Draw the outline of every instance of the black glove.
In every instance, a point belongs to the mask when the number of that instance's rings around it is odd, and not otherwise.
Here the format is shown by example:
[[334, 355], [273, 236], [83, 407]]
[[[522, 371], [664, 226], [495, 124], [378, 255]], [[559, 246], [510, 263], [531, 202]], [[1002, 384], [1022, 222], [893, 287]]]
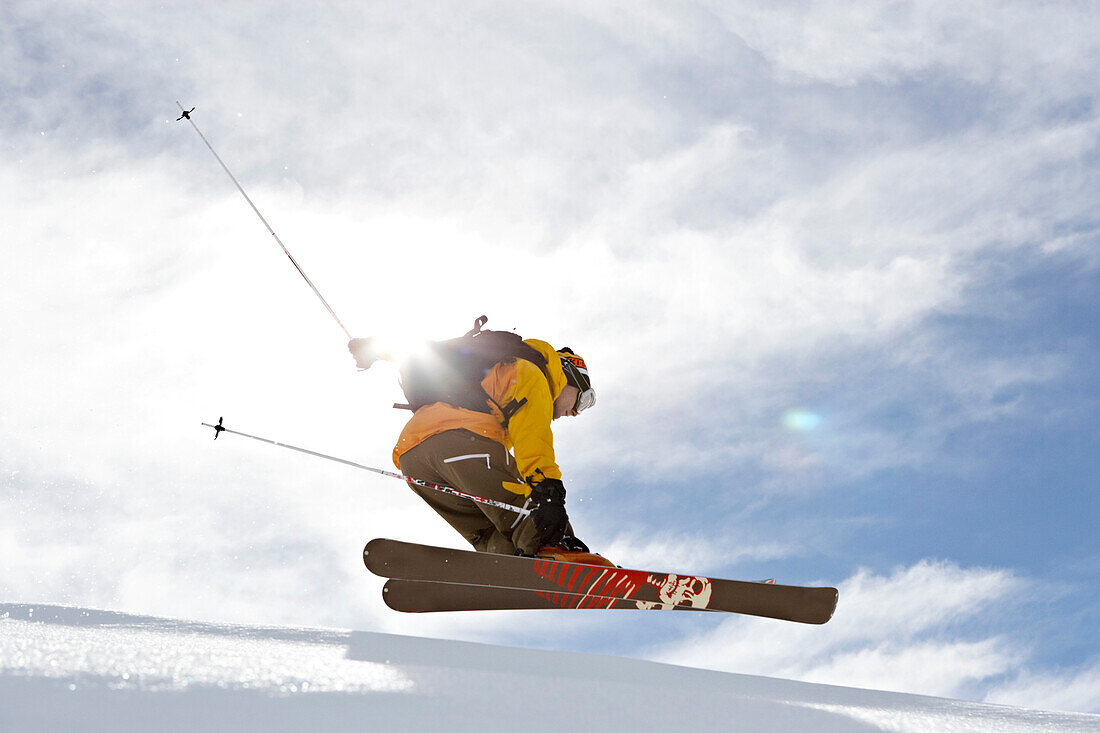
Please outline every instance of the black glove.
[[558, 479], [545, 478], [532, 488], [530, 496], [532, 509], [531, 518], [538, 533], [540, 545], [556, 545], [563, 539], [568, 527], [568, 517], [564, 505], [566, 493], [563, 483]]

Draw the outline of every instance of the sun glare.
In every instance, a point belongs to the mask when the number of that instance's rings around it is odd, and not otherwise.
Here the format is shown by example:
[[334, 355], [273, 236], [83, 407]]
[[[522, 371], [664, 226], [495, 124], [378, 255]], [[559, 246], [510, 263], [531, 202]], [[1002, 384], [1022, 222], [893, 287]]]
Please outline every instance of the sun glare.
[[371, 339], [379, 359], [399, 365], [411, 357], [425, 352], [429, 341], [419, 336], [406, 333], [394, 332], [382, 332]]

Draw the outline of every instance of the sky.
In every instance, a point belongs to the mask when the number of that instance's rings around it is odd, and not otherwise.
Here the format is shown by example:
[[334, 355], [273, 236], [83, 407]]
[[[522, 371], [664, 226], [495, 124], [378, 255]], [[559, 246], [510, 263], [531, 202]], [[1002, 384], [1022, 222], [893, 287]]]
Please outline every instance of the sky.
[[[343, 628], [630, 656], [728, 671], [1080, 712], [1100, 712], [1097, 517], [1100, 251], [1096, 12], [1086, 3], [654, 3], [44, 3], [15, 1], [0, 7], [0, 335], [0, 601], [70, 604], [213, 621]], [[406, 414], [392, 368], [356, 372], [342, 333], [176, 108], [180, 101], [353, 335], [456, 336], [484, 313], [493, 327], [572, 347], [587, 360], [599, 400], [590, 413], [555, 424], [556, 445], [577, 535], [621, 565], [840, 588], [835, 619], [822, 628], [710, 614], [504, 613], [405, 617], [387, 610], [359, 552], [375, 536], [459, 547], [462, 540], [399, 482], [228, 434], [214, 443], [204, 421], [385, 469]]]

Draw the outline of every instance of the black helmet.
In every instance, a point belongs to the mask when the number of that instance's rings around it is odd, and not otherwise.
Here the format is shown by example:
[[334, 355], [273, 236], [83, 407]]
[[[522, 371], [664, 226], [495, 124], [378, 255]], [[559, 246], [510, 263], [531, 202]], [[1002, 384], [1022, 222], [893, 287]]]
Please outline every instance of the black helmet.
[[579, 390], [577, 399], [573, 409], [578, 413], [594, 405], [596, 396], [591, 384], [589, 373], [583, 358], [577, 355], [568, 347], [563, 347], [556, 352], [560, 358], [567, 384], [575, 387]]

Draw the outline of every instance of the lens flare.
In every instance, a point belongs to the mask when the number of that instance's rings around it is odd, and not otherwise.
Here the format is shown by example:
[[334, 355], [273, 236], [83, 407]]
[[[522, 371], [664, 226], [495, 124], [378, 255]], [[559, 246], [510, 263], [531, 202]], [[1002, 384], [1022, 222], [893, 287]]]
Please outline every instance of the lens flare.
[[821, 419], [820, 415], [801, 409], [792, 409], [787, 411], [783, 414], [782, 421], [784, 426], [791, 430], [800, 431], [807, 431], [815, 429], [820, 423]]

